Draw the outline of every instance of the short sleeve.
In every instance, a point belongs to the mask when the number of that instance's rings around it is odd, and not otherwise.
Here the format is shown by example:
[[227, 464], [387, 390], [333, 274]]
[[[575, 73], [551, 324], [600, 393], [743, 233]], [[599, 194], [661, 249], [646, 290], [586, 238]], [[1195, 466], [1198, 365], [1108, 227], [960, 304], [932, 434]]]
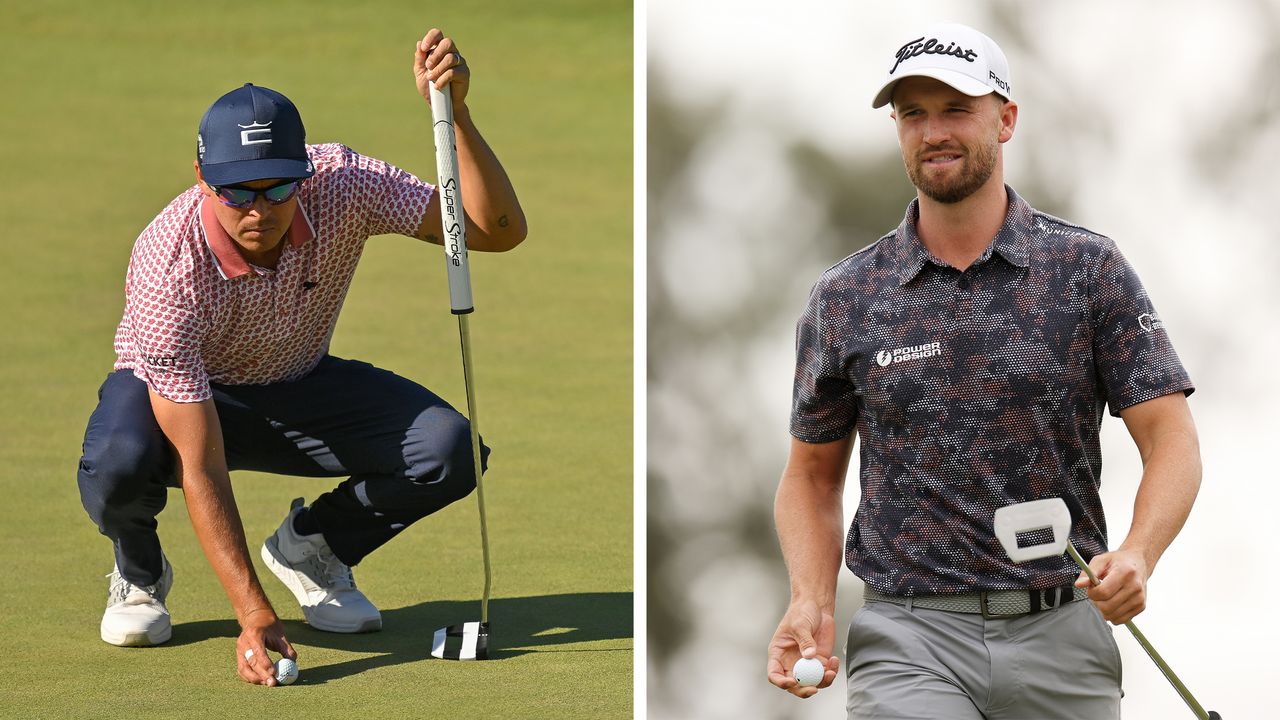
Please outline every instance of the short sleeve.
[[425, 214], [435, 187], [412, 174], [386, 162], [348, 150], [347, 169], [351, 199], [363, 213], [367, 235], [397, 234], [415, 237]]
[[826, 331], [830, 324], [823, 315], [827, 310], [823, 297], [823, 284], [820, 280], [811, 292], [807, 308], [797, 324], [796, 339], [796, 362], [791, 419], [791, 435], [802, 441], [812, 443], [831, 442], [848, 436], [856, 426], [858, 415], [856, 389], [837, 357]]
[[1114, 244], [1108, 244], [1101, 256], [1097, 276], [1091, 287], [1090, 302], [1094, 359], [1111, 414], [1116, 416], [1125, 408], [1175, 392], [1191, 393], [1195, 389], [1175, 350], [1162, 321], [1135, 271]]
[[200, 402], [213, 397], [200, 352], [200, 325], [198, 316], [181, 292], [166, 280], [145, 281], [135, 284], [131, 283], [125, 303], [135, 352], [134, 373], [159, 395], [171, 401], [182, 403]]

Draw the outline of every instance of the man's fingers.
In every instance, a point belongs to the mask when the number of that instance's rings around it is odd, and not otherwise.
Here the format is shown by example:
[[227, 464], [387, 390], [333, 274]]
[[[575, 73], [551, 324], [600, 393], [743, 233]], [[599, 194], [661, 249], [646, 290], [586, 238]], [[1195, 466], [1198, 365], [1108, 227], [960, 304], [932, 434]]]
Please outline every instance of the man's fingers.
[[815, 658], [818, 654], [818, 649], [815, 641], [813, 637], [803, 631], [796, 631], [795, 637], [800, 655], [800, 657], [810, 659]]
[[270, 686], [276, 684], [274, 666], [264, 646], [256, 645], [246, 650], [242, 657], [244, 661], [240, 674], [244, 679], [254, 684], [261, 684]]
[[295, 661], [297, 660], [297, 653], [287, 639], [282, 635], [274, 637], [269, 637], [266, 642], [271, 648], [283, 656]]
[[1145, 598], [1143, 594], [1135, 592], [1116, 599], [1104, 606], [1100, 604], [1099, 609], [1105, 619], [1117, 625], [1126, 623], [1145, 609]]
[[1134, 602], [1126, 605], [1112, 615], [1114, 616], [1113, 624], [1122, 625], [1130, 621], [1145, 608], [1143, 604]]
[[456, 51], [455, 45], [452, 39], [447, 37], [442, 39], [432, 47], [426, 61], [427, 68], [439, 71], [448, 67], [447, 62]]
[[789, 675], [789, 670], [786, 666], [782, 648], [778, 647], [775, 639], [775, 644], [771, 644], [766, 669], [768, 679], [770, 683], [784, 690], [790, 690], [798, 685], [797, 681]]
[[260, 652], [256, 653], [251, 662], [252, 667], [257, 673], [259, 679], [259, 683], [270, 686], [276, 684], [274, 666], [264, 646]]
[[1088, 591], [1088, 597], [1096, 603], [1104, 604], [1110, 602], [1119, 589], [1118, 583], [1108, 583], [1104, 582], [1092, 587]]
[[777, 687], [801, 698], [807, 698], [812, 696], [817, 693], [819, 687], [825, 687], [826, 685], [819, 685], [818, 687], [808, 686], [803, 687], [799, 685], [798, 681], [787, 673], [770, 672], [768, 676], [769, 682]]
[[436, 28], [432, 28], [423, 37], [419, 44], [420, 50], [426, 55], [434, 46], [438, 44], [443, 37], [443, 32]]
[[448, 84], [453, 80], [454, 74], [454, 69], [449, 69], [442, 74], [437, 76], [434, 76], [433, 83], [437, 89], [443, 91]]
[[768, 674], [768, 679], [770, 683], [784, 690], [790, 690], [798, 685], [797, 681], [784, 672], [777, 672], [771, 670]]
[[818, 685], [819, 688], [829, 687], [834, 681], [838, 674], [839, 668], [839, 658], [834, 656], [827, 659], [825, 663], [825, 669], [822, 681]]

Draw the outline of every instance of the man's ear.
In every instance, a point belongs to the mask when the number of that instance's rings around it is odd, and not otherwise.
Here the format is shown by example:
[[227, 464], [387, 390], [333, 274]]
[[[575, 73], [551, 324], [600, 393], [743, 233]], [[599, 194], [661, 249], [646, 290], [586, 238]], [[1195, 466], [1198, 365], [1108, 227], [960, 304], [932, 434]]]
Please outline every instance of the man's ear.
[[198, 160], [193, 160], [193, 166], [198, 184], [205, 195], [210, 196], [213, 194], [211, 189], [203, 179], [202, 173], [199, 165]]
[[1018, 114], [1018, 104], [1011, 100], [1004, 103], [1001, 109], [1001, 129], [999, 137], [999, 142], [1004, 143], [1012, 139], [1016, 125]]

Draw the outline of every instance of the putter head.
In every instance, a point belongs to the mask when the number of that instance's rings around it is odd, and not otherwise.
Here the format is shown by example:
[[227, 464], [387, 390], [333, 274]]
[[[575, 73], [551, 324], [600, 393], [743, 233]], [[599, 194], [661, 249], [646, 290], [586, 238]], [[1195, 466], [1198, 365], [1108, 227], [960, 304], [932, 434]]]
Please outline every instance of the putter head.
[[435, 630], [431, 655], [436, 658], [450, 660], [488, 660], [489, 632], [489, 622], [467, 622], [462, 624]]
[[1009, 558], [1016, 563], [1064, 554], [1067, 546], [1072, 522], [1068, 508], [1062, 498], [1050, 498], [1005, 506], [996, 511], [994, 519], [994, 532]]

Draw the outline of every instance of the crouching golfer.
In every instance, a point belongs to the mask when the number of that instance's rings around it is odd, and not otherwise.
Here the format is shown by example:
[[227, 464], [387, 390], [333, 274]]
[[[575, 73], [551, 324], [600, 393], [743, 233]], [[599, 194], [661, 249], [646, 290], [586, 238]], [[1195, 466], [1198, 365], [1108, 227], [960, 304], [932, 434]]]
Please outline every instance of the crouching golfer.
[[[169, 640], [172, 625], [165, 601], [175, 576], [157, 537], [157, 515], [165, 505], [168, 487], [181, 487], [196, 534], [233, 607], [242, 630], [235, 649], [239, 675], [249, 683], [275, 684], [266, 648], [296, 658], [253, 567], [227, 471], [240, 469], [301, 476], [348, 477], [306, 508], [298, 501], [260, 551], [268, 567], [296, 595], [308, 623], [319, 630], [349, 633], [380, 630], [380, 612], [357, 588], [350, 568], [412, 523], [469, 494], [475, 485], [468, 421], [440, 397], [393, 372], [327, 354], [335, 324], [367, 237], [391, 232], [440, 244], [443, 233], [436, 188], [404, 171], [339, 144], [305, 145], [303, 123], [294, 105], [278, 92], [246, 83], [213, 102], [200, 123], [195, 164], [196, 185], [175, 198], [144, 230], [134, 245], [125, 283], [126, 306], [115, 337], [116, 364], [99, 391], [100, 402], [88, 421], [78, 479], [83, 506], [114, 547], [115, 563], [100, 635], [105, 642], [125, 646], [154, 645]], [[452, 40], [433, 28], [416, 46], [413, 69], [418, 91], [429, 102], [430, 85], [451, 87], [470, 248], [485, 251], [508, 251], [525, 239], [526, 221], [506, 172], [477, 130], [465, 103], [471, 75]]]
[[[906, 171], [918, 193], [898, 228], [822, 273], [798, 326], [790, 456], [776, 495], [775, 517], [791, 581], [791, 602], [768, 648], [769, 681], [803, 698], [818, 692], [790, 677], [791, 665], [803, 654], [827, 664], [822, 688], [836, 678], [834, 603], [840, 559], [866, 582], [865, 604], [848, 627], [846, 674], [848, 718], [982, 720], [1119, 717], [1121, 661], [1106, 621], [1122, 624], [1144, 610], [1148, 577], [1187, 517], [1198, 489], [1201, 471], [1196, 434], [1186, 397], [1194, 389], [1138, 277], [1111, 239], [1035, 210], [1003, 182], [1003, 149], [1014, 133], [1018, 113], [1005, 56], [990, 38], [967, 27], [943, 24], [903, 39], [872, 107], [891, 106]], [[1058, 496], [1072, 509], [1072, 540], [1102, 582], [1094, 589], [1066, 555], [1015, 566], [993, 533], [993, 517], [1000, 506]], [[1107, 409], [1123, 419], [1145, 464], [1129, 534], [1110, 553], [1101, 499], [1100, 423]], [[860, 440], [861, 502], [842, 546], [841, 495], [855, 430]]]

